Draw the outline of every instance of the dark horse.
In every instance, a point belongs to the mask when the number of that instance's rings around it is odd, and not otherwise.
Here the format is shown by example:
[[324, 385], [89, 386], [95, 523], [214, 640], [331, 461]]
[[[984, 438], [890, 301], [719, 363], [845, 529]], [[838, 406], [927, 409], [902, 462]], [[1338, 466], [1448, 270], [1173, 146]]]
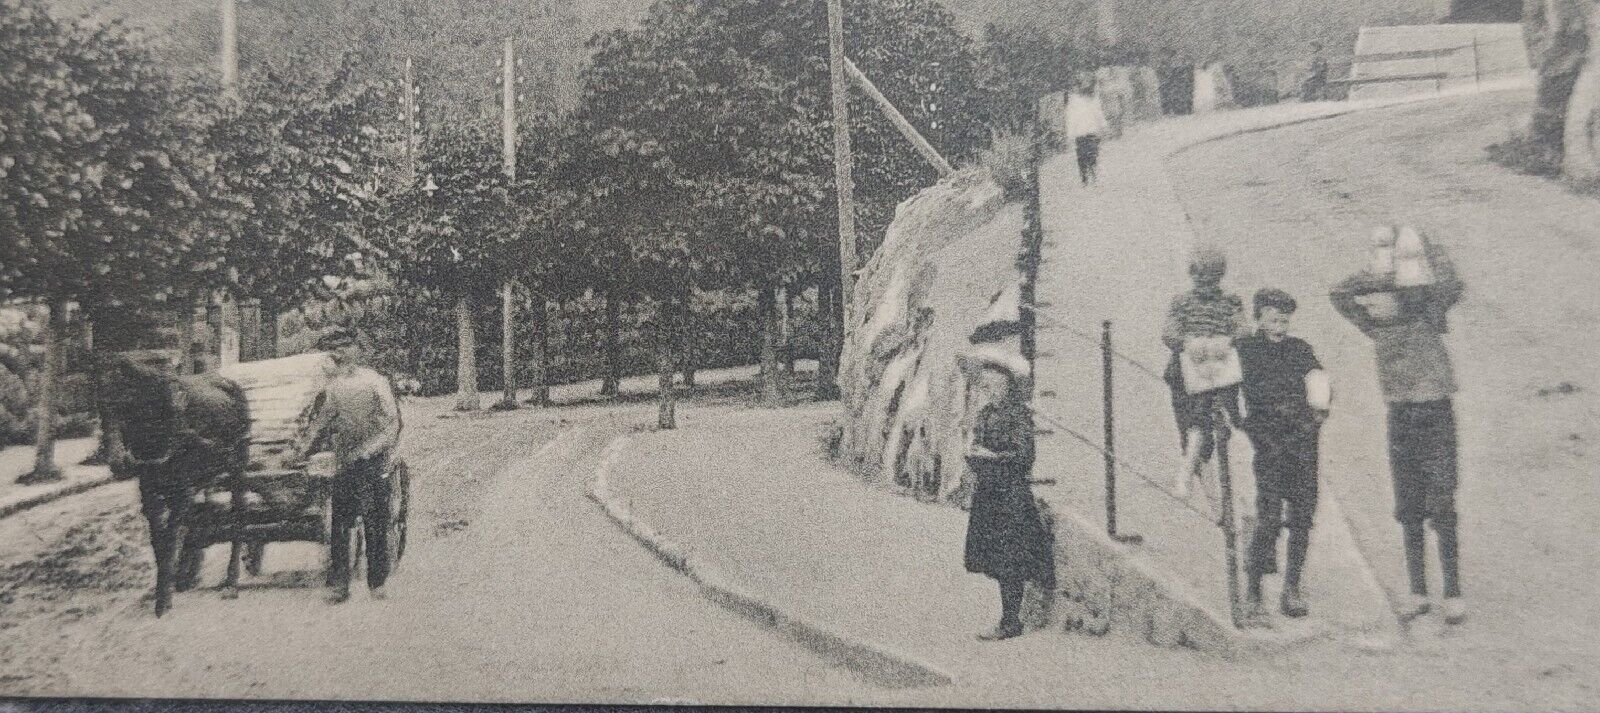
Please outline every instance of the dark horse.
[[[158, 617], [170, 609], [174, 585], [188, 588], [189, 582], [178, 582], [175, 571], [185, 537], [185, 521], [198, 493], [226, 475], [241, 477], [247, 468], [250, 424], [248, 404], [243, 390], [234, 382], [214, 374], [178, 376], [162, 367], [146, 364], [128, 355], [119, 355], [107, 366], [107, 409], [120, 433], [125, 451], [121, 465], [138, 478], [142, 509], [148, 521], [157, 574], [154, 609]], [[224, 587], [237, 589], [242, 542], [235, 540]]]

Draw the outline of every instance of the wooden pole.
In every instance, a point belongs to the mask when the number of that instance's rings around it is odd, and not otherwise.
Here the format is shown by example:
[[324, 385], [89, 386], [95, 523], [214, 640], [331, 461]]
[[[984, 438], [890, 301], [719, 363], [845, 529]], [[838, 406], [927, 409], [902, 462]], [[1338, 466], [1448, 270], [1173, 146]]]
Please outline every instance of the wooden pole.
[[[237, 82], [239, 73], [237, 39], [237, 0], [222, 0], [221, 11], [220, 71], [221, 77], [221, 86], [225, 99], [231, 102], [238, 100]], [[221, 291], [208, 292], [208, 318], [214, 313], [214, 319], [208, 319], [208, 330], [211, 343], [210, 355], [215, 357], [217, 366], [237, 360], [241, 355], [238, 351], [228, 355], [224, 340], [225, 326], [228, 320]], [[237, 345], [241, 352], [244, 345]]]
[[1221, 493], [1221, 511], [1219, 524], [1224, 534], [1225, 562], [1231, 621], [1236, 628], [1241, 624], [1237, 538], [1228, 444], [1232, 427], [1220, 396], [1214, 392], [1205, 396], [1209, 400], [1213, 424], [1218, 477]]
[[1119, 31], [1116, 23], [1115, 0], [1097, 0], [1097, 27], [1101, 40], [1107, 48], [1117, 44], [1119, 37]]
[[941, 177], [950, 175], [955, 170], [901, 113], [849, 59], [842, 60], [850, 78], [877, 103], [880, 109], [891, 122], [916, 149], [939, 173]]
[[1113, 366], [1111, 335], [1112, 321], [1106, 320], [1102, 322], [1103, 406], [1103, 421], [1106, 523], [1108, 535], [1115, 539], [1117, 531], [1116, 508], [1116, 476], [1113, 399]]
[[1479, 40], [1476, 32], [1474, 32], [1472, 38], [1472, 42], [1471, 46], [1473, 54], [1474, 76], [1474, 82], [1475, 86], [1481, 85], [1481, 69], [1479, 49]]
[[[513, 39], [508, 37], [504, 40], [502, 65], [502, 135], [503, 169], [508, 181], [514, 181], [516, 177], [516, 91], [515, 52]], [[496, 408], [503, 410], [518, 409], [515, 350], [515, 318], [514, 285], [510, 279], [505, 279], [501, 284], [502, 317], [502, 376], [503, 398]], [[540, 310], [544, 305], [536, 305]]]
[[405, 124], [406, 140], [403, 153], [405, 173], [404, 178], [408, 182], [414, 178], [416, 170], [416, 138], [419, 120], [417, 104], [417, 96], [418, 89], [414, 84], [412, 61], [408, 56], [403, 64], [403, 89], [401, 99], [401, 108], [402, 118]]
[[48, 314], [43, 333], [44, 351], [37, 381], [35, 412], [35, 458], [33, 470], [18, 478], [17, 483], [28, 484], [59, 481], [65, 478], [55, 463], [55, 417], [56, 391], [62, 370], [65, 335], [67, 302], [58, 298], [47, 301]]
[[474, 306], [470, 295], [465, 293], [458, 297], [455, 307], [458, 337], [458, 388], [455, 408], [459, 411], [477, 411], [480, 407], [475, 353], [476, 341]]
[[235, 95], [238, 73], [237, 34], [237, 11], [236, 0], [222, 0], [221, 9], [222, 34], [220, 45], [221, 85], [225, 93], [231, 97]]
[[[850, 312], [856, 265], [856, 246], [848, 92], [843, 41], [843, 19], [842, 0], [828, 0], [829, 64], [834, 143], [835, 174], [837, 199], [840, 267], [840, 296], [842, 320], [837, 323], [838, 343], [827, 345], [828, 349], [837, 350], [850, 341]], [[827, 375], [819, 374], [819, 391], [826, 392], [826, 385], [820, 383]]]

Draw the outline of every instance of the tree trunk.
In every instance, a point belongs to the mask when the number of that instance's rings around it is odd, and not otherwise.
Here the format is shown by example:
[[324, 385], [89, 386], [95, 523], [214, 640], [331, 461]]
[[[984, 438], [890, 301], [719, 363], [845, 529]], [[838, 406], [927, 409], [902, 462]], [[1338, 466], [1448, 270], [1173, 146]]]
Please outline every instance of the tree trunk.
[[674, 429], [676, 425], [675, 415], [676, 397], [674, 383], [675, 360], [674, 355], [677, 336], [678, 311], [679, 307], [677, 300], [667, 300], [660, 307], [655, 337], [656, 360], [658, 371], [658, 428], [664, 430]]
[[605, 297], [605, 349], [606, 365], [600, 392], [602, 396], [616, 396], [619, 392], [622, 363], [621, 345], [619, 336], [621, 301], [615, 293], [608, 293]]
[[220, 368], [225, 362], [223, 354], [224, 350], [224, 325], [225, 321], [223, 305], [218, 294], [208, 290], [205, 294], [205, 311], [207, 343], [205, 351], [205, 371], [214, 371]]
[[262, 333], [260, 301], [255, 299], [239, 299], [237, 303], [239, 344], [239, 358], [241, 362], [257, 361], [264, 358], [261, 354], [261, 337]]
[[696, 378], [698, 353], [696, 349], [697, 342], [695, 338], [696, 328], [696, 319], [692, 307], [687, 298], [681, 312], [678, 329], [677, 354], [679, 367], [683, 374], [682, 381], [685, 390], [692, 390], [696, 388]]
[[815, 399], [821, 401], [837, 399], [841, 396], [838, 384], [839, 361], [842, 344], [842, 320], [838, 307], [836, 279], [825, 278], [819, 284], [817, 318], [821, 340], [817, 376], [815, 386]]
[[260, 303], [259, 308], [260, 336], [256, 349], [256, 359], [274, 359], [278, 357], [280, 308], [276, 301], [263, 299]]
[[542, 407], [550, 405], [550, 359], [548, 341], [550, 321], [550, 304], [541, 297], [535, 296], [532, 302], [532, 317], [530, 321], [534, 330], [532, 364], [533, 395], [528, 400]]
[[457, 299], [455, 307], [458, 337], [458, 389], [455, 409], [459, 411], [476, 411], [480, 408], [478, 388], [477, 366], [475, 357], [476, 339], [472, 299], [468, 296], [463, 296]]
[[196, 308], [199, 297], [192, 295], [187, 299], [182, 301], [177, 320], [178, 340], [177, 346], [179, 354], [177, 361], [176, 370], [178, 374], [191, 374], [196, 372], [196, 355], [194, 347], [194, 335], [196, 324]]
[[518, 408], [515, 345], [515, 321], [514, 286], [509, 280], [501, 285], [502, 349], [502, 382], [503, 396], [496, 408], [503, 410], [513, 410]]
[[120, 446], [115, 427], [111, 422], [103, 395], [104, 384], [103, 375], [106, 360], [102, 351], [103, 343], [96, 331], [105, 325], [106, 321], [103, 316], [90, 318], [86, 312], [84, 318], [84, 346], [89, 356], [91, 392], [98, 421], [98, 441], [96, 451], [81, 461], [80, 465], [105, 465], [113, 462], [116, 448]]
[[36, 427], [35, 448], [35, 463], [31, 472], [20, 477], [17, 482], [26, 484], [50, 482], [62, 480], [64, 476], [55, 464], [55, 391], [61, 368], [64, 349], [62, 344], [66, 323], [67, 303], [63, 300], [54, 300], [49, 303], [49, 316], [43, 333], [44, 345], [43, 362], [39, 371], [35, 408]]
[[782, 288], [782, 300], [783, 308], [781, 322], [782, 351], [784, 362], [784, 373], [791, 376], [795, 373], [796, 351], [795, 346], [793, 313], [794, 309], [794, 294], [792, 285]]
[[778, 347], [781, 327], [778, 316], [777, 286], [765, 285], [760, 288], [758, 300], [762, 333], [762, 339], [760, 355], [761, 397], [763, 404], [769, 407], [778, 405], [781, 401], [782, 377], [778, 362]]

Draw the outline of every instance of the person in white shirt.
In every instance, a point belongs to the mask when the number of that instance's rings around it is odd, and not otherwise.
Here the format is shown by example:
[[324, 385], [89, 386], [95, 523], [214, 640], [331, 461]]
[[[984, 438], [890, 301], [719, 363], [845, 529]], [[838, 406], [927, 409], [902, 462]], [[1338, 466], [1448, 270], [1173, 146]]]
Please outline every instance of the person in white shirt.
[[1068, 138], [1073, 141], [1081, 180], [1085, 186], [1097, 179], [1097, 166], [1101, 141], [1108, 128], [1108, 122], [1100, 99], [1096, 96], [1093, 76], [1086, 73], [1078, 77], [1073, 88], [1068, 94], [1066, 105], [1066, 125]]
[[384, 599], [384, 586], [391, 568], [388, 549], [390, 488], [395, 485], [391, 476], [391, 457], [398, 444], [403, 422], [390, 381], [372, 369], [357, 364], [356, 335], [346, 328], [336, 328], [318, 338], [317, 347], [328, 352], [335, 365], [332, 377], [313, 407], [304, 454], [331, 448], [337, 468], [332, 481], [332, 522], [331, 565], [328, 583], [333, 589], [330, 599], [335, 604], [349, 599], [350, 561], [349, 536], [358, 515], [364, 523], [367, 586], [373, 599]]

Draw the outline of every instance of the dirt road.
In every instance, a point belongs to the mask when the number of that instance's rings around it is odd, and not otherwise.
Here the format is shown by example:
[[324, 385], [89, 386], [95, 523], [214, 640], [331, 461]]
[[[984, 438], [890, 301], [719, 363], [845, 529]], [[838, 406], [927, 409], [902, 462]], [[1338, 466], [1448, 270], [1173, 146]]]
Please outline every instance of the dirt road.
[[1462, 465], [1460, 493], [1464, 590], [1475, 611], [1472, 622], [1436, 645], [1440, 651], [1535, 668], [1538, 680], [1573, 677], [1600, 681], [1600, 612], [1591, 599], [1600, 586], [1600, 553], [1593, 546], [1600, 515], [1600, 491], [1595, 490], [1595, 443], [1600, 440], [1600, 398], [1593, 357], [1600, 345], [1600, 200], [1570, 194], [1552, 182], [1513, 174], [1486, 161], [1484, 148], [1522, 121], [1532, 98], [1526, 90], [1457, 98], [1373, 111], [1200, 145], [1178, 155], [1171, 164], [1175, 185], [1200, 235], [1227, 247], [1232, 286], [1245, 296], [1267, 283], [1285, 288], [1301, 300], [1297, 331], [1312, 343], [1338, 383], [1338, 404], [1323, 436], [1325, 486], [1336, 493], [1352, 521], [1362, 548], [1390, 591], [1406, 591], [1398, 528], [1393, 521], [1383, 416], [1370, 343], [1334, 312], [1326, 296], [1333, 284], [1360, 267], [1370, 226], [1385, 222], [1413, 222], [1450, 248], [1467, 287], [1466, 298], [1452, 313], [1449, 340], [1462, 389], [1457, 399]]
[[[583, 494], [595, 457], [611, 436], [654, 419], [650, 407], [590, 407], [459, 418], [436, 406], [408, 406], [406, 449], [415, 477], [411, 544], [386, 601], [370, 600], [359, 586], [350, 602], [336, 607], [323, 602], [319, 548], [284, 543], [268, 549], [268, 572], [232, 602], [207, 589], [178, 596], [173, 614], [157, 620], [144, 600], [153, 575], [132, 483], [117, 484], [1, 521], [0, 659], [8, 661], [0, 680], [2, 694], [496, 701], [688, 701], [742, 703], [822, 699], [845, 701], [870, 688], [801, 647], [702, 598], [690, 582], [658, 562], [614, 526]], [[225, 549], [209, 552], [207, 583], [219, 582]]]

